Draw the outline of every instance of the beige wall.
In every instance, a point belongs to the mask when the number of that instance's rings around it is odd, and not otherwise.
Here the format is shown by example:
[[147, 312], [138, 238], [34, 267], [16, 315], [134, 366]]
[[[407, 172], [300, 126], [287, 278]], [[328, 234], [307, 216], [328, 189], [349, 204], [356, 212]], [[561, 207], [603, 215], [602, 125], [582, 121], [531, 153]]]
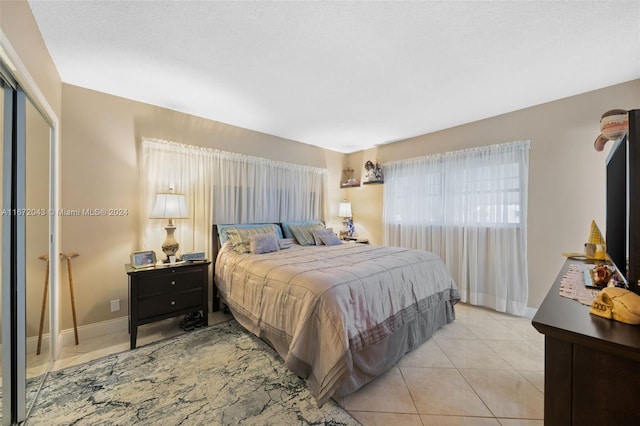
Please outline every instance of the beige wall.
[[[141, 137], [154, 137], [299, 164], [329, 168], [328, 182], [339, 182], [343, 154], [264, 134], [68, 85], [63, 85], [39, 32], [26, 0], [0, 1], [0, 26], [58, 117], [64, 121], [61, 125], [61, 208], [66, 209], [108, 207], [129, 209], [127, 217], [62, 217], [61, 252], [80, 252], [80, 256], [72, 261], [79, 326], [127, 315], [127, 282], [123, 264], [128, 262], [130, 252], [139, 247], [138, 231], [142, 218], [138, 217], [138, 145]], [[39, 305], [44, 277], [44, 265], [34, 261], [34, 271], [28, 274], [38, 286], [30, 295], [28, 318], [39, 319]], [[66, 267], [61, 263], [61, 329], [70, 329], [72, 324]], [[339, 225], [336, 207], [342, 196], [337, 185], [328, 187], [325, 196], [325, 217], [329, 226]], [[121, 298], [121, 312], [110, 313], [109, 300]], [[36, 331], [35, 326], [29, 326], [30, 336]], [[334, 216], [337, 224], [330, 222]]]
[[26, 0], [16, 0], [6, 1], [2, 0], [0, 4], [0, 26], [31, 75], [40, 90], [44, 95], [57, 116], [61, 119], [61, 98], [62, 90], [60, 77], [48, 51]]
[[[51, 58], [26, 0], [0, 1], [0, 25], [11, 46], [18, 56], [55, 115], [61, 119], [61, 106], [62, 86], [60, 77]], [[27, 186], [27, 207], [48, 208], [49, 189], [48, 170], [49, 163], [48, 126], [28, 101], [27, 114], [27, 168], [26, 172]], [[37, 257], [48, 253], [48, 217], [33, 216], [27, 218], [27, 269], [26, 273], [27, 281], [26, 295], [27, 301], [27, 321], [26, 328], [27, 337], [37, 335], [41, 308], [46, 267], [44, 262]], [[45, 315], [45, 333], [48, 333], [48, 309]]]
[[[62, 218], [62, 250], [81, 254], [74, 262], [74, 280], [79, 324], [89, 324], [127, 315], [127, 277], [123, 268], [133, 250], [140, 250], [139, 229], [145, 219], [139, 216], [139, 179], [138, 156], [141, 137], [157, 138], [293, 163], [329, 169], [328, 182], [338, 182], [343, 154], [253, 131], [70, 85], [63, 84], [63, 111], [64, 121], [62, 159], [62, 208], [67, 210], [105, 208], [128, 209], [128, 215], [120, 217], [96, 217], [68, 216]], [[71, 327], [69, 312], [69, 298], [64, 288], [61, 297], [63, 330]], [[325, 199], [325, 216], [330, 217], [334, 200], [339, 200], [338, 189], [329, 185]], [[122, 311], [114, 313], [109, 312], [111, 299], [121, 299]]]
[[[376, 243], [383, 243], [382, 210], [383, 185], [369, 185], [348, 189], [339, 189], [342, 167], [351, 166], [359, 174], [366, 159], [385, 162], [471, 147], [524, 139], [532, 140], [529, 198], [529, 306], [538, 307], [563, 262], [562, 252], [580, 250], [588, 234], [590, 220], [595, 219], [604, 231], [604, 162], [606, 154], [593, 151], [593, 141], [599, 132], [598, 121], [603, 111], [615, 108], [637, 108], [640, 97], [640, 80], [627, 83], [360, 152], [348, 156], [292, 141], [68, 85], [62, 85], [25, 0], [0, 2], [0, 25], [57, 115], [62, 119], [62, 209], [111, 207], [127, 209], [130, 215], [123, 217], [65, 217], [62, 221], [62, 251], [81, 253], [74, 263], [78, 318], [80, 326], [127, 315], [127, 282], [123, 267], [132, 251], [139, 248], [138, 231], [141, 221], [138, 209], [138, 150], [140, 137], [153, 137], [329, 169], [328, 186], [325, 201], [325, 219], [328, 225], [338, 228], [342, 225], [337, 215], [337, 204], [345, 198], [352, 202], [355, 225], [359, 235]], [[63, 284], [61, 298], [62, 329], [71, 328], [68, 291]], [[109, 313], [110, 299], [121, 299], [122, 311]]]
[[[382, 205], [383, 195], [383, 185], [379, 184], [363, 184], [359, 187], [346, 188], [342, 189], [345, 198], [352, 203], [352, 211], [355, 230], [359, 238], [369, 240], [370, 244], [374, 244], [379, 245], [383, 244], [383, 225], [382, 227], [383, 211]], [[344, 161], [344, 169], [350, 168], [354, 170], [354, 178], [361, 182], [366, 181], [365, 176], [364, 163], [369, 160], [381, 162], [377, 157], [377, 149], [369, 149], [351, 154], [346, 157]]]
[[[592, 144], [599, 133], [599, 120], [602, 113], [613, 108], [632, 109], [640, 108], [640, 80], [625, 83], [445, 130], [378, 147], [374, 149], [349, 155], [347, 161], [355, 170], [362, 169], [365, 161], [377, 159], [380, 163], [480, 146], [519, 140], [531, 140], [529, 183], [528, 235], [529, 307], [538, 307], [548, 291], [565, 259], [561, 252], [582, 251], [589, 233], [591, 220], [595, 220], [604, 234], [605, 230], [605, 162], [611, 143], [605, 147], [605, 152], [596, 153]], [[354, 204], [354, 220], [359, 233], [377, 243], [382, 243], [382, 190], [368, 186], [346, 190]]]
[[[604, 196], [604, 161], [607, 155], [593, 150], [593, 141], [599, 132], [598, 123], [601, 113], [612, 108], [634, 108], [640, 94], [640, 80], [620, 85], [364, 151], [346, 155], [129, 100], [69, 85], [63, 85], [64, 122], [62, 164], [62, 207], [70, 209], [102, 207], [126, 208], [130, 216], [113, 218], [79, 217], [63, 217], [62, 250], [80, 252], [74, 272], [78, 301], [78, 317], [81, 325], [126, 315], [127, 283], [123, 268], [131, 251], [139, 249], [138, 232], [141, 221], [138, 210], [138, 185], [137, 149], [141, 137], [153, 137], [329, 169], [325, 214], [327, 225], [339, 230], [342, 225], [337, 215], [337, 204], [345, 198], [352, 202], [356, 228], [360, 236], [380, 245], [383, 241], [382, 212], [383, 185], [364, 185], [358, 188], [340, 189], [341, 170], [348, 165], [356, 170], [356, 177], [361, 180], [365, 160], [389, 161], [489, 144], [525, 139], [531, 139], [529, 207], [529, 306], [538, 307], [563, 262], [562, 252], [580, 250], [588, 234], [590, 220], [595, 219], [604, 230], [604, 204], [600, 202]], [[110, 299], [121, 299], [123, 310], [118, 313], [109, 313]], [[68, 297], [61, 295], [62, 312], [67, 312]], [[62, 316], [62, 329], [70, 328], [70, 319]], [[585, 176], [592, 176], [587, 184]]]

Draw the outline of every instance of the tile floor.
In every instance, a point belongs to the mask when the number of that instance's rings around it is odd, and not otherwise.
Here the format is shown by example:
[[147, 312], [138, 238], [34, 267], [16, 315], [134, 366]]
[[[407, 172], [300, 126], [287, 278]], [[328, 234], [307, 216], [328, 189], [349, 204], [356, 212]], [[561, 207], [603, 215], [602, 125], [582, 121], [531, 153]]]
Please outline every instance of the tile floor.
[[[390, 425], [479, 425], [526, 426], [543, 425], [544, 337], [533, 328], [529, 319], [511, 316], [459, 303], [456, 307], [456, 321], [438, 330], [432, 338], [416, 350], [408, 354], [388, 372], [355, 393], [337, 401], [365, 426]], [[65, 347], [61, 356], [51, 367], [55, 370], [84, 362], [129, 349], [129, 334], [125, 331], [98, 338], [82, 340], [78, 346]], [[179, 317], [139, 327], [138, 346], [184, 332], [178, 328]], [[218, 312], [209, 315], [210, 325], [230, 318]]]
[[464, 425], [543, 426], [544, 355], [544, 337], [534, 329], [529, 319], [510, 316], [486, 309], [458, 303], [456, 307], [456, 321], [438, 330], [431, 339], [414, 351], [406, 355], [387, 373], [351, 395], [338, 402], [365, 426], [392, 425]]

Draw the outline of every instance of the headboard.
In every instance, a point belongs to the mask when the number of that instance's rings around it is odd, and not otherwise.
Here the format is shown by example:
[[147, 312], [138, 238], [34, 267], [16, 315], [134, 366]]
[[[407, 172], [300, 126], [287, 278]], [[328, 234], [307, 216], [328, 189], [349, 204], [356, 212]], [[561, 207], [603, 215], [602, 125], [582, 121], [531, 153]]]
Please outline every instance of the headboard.
[[[215, 278], [215, 271], [217, 256], [222, 246], [221, 237], [226, 241], [226, 237], [222, 234], [226, 228], [233, 227], [251, 228], [266, 225], [266, 223], [252, 223], [250, 224], [213, 224], [212, 227], [212, 275], [213, 279], [212, 294], [212, 311], [214, 312], [220, 310], [220, 304], [217, 295], [217, 288]], [[276, 225], [279, 238], [283, 238], [282, 229], [282, 223], [270, 223]]]
[[226, 240], [226, 235], [221, 234], [228, 228], [233, 227], [247, 228], [264, 226], [268, 224], [277, 225], [278, 238], [291, 238], [292, 236], [288, 228], [288, 224], [299, 224], [324, 223], [321, 221], [288, 221], [290, 222], [274, 223], [256, 223], [234, 224], [213, 224], [212, 227], [212, 255], [211, 253], [213, 282], [212, 291], [212, 309], [214, 312], [220, 310], [219, 301], [217, 294], [217, 288], [215, 280], [215, 270], [217, 257], [223, 243], [221, 240]]
[[218, 226], [217, 224], [213, 224], [212, 229], [212, 262], [215, 268], [215, 262], [220, 249], [221, 249], [221, 242], [220, 242]]
[[214, 224], [212, 228], [212, 251], [213, 249], [212, 258], [214, 264], [219, 251], [222, 245], [226, 240], [226, 236], [223, 234], [226, 229], [231, 227], [242, 228], [247, 228], [258, 227], [266, 225], [276, 225], [277, 229], [278, 238], [294, 238], [289, 228], [289, 225], [302, 225], [318, 223], [324, 225], [323, 221], [306, 220], [304, 221], [296, 221], [265, 223], [226, 224]]
[[212, 252], [212, 260], [215, 267], [215, 262], [219, 251], [224, 241], [226, 241], [226, 237], [224, 233], [226, 229], [231, 227], [240, 228], [247, 228], [260, 227], [266, 225], [275, 225], [277, 228], [277, 233], [279, 238], [283, 238], [283, 233], [282, 231], [283, 227], [281, 223], [248, 223], [246, 224], [214, 224], [212, 227]]

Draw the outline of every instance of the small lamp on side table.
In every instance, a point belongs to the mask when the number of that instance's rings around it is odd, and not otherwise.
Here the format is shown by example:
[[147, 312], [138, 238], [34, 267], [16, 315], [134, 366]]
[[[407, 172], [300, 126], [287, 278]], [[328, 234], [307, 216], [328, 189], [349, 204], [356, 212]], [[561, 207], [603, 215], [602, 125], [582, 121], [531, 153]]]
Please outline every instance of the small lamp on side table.
[[351, 203], [345, 201], [339, 204], [338, 212], [338, 216], [344, 218], [343, 224], [345, 224], [347, 231], [347, 238], [351, 239], [355, 238], [356, 232], [355, 234], [355, 229], [352, 218]]
[[185, 198], [183, 194], [174, 194], [172, 187], [170, 193], [157, 193], [155, 205], [150, 218], [155, 219], [169, 219], [168, 223], [165, 229], [167, 234], [162, 246], [162, 250], [168, 258], [163, 262], [167, 263], [174, 259], [179, 248], [179, 244], [176, 240], [174, 234], [176, 228], [174, 224], [174, 219], [184, 219], [189, 217]]

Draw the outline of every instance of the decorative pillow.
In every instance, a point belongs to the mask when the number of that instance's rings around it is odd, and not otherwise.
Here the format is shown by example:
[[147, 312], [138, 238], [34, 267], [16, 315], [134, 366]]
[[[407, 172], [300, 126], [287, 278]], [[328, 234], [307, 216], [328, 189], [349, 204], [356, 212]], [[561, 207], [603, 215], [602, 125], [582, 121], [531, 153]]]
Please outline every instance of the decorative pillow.
[[319, 246], [323, 244], [321, 237], [326, 236], [335, 235], [332, 228], [325, 228], [321, 229], [314, 229], [312, 230], [312, 234], [314, 239], [315, 245]]
[[278, 237], [275, 232], [272, 232], [264, 234], [251, 234], [247, 236], [250, 242], [250, 249], [251, 253], [256, 254], [261, 254], [279, 251]]
[[295, 238], [284, 238], [279, 240], [279, 246], [281, 250], [290, 248], [292, 245], [296, 244], [296, 242]]
[[275, 225], [265, 225], [260, 227], [244, 228], [228, 228], [226, 231], [228, 239], [232, 242], [235, 251], [241, 254], [250, 252], [250, 242], [248, 236], [250, 235], [257, 234], [276, 233]]
[[293, 234], [298, 243], [303, 246], [310, 245], [315, 245], [315, 241], [312, 232], [315, 229], [324, 229], [324, 226], [320, 224], [311, 224], [307, 225], [289, 225], [289, 228]]
[[321, 241], [327, 246], [340, 245], [342, 244], [342, 242], [335, 234], [331, 233], [331, 235], [324, 235], [320, 237]]
[[258, 224], [252, 223], [248, 223], [244, 224], [241, 223], [237, 224], [217, 224], [218, 231], [220, 244], [222, 246], [228, 239], [227, 230], [235, 228], [236, 229], [243, 229], [258, 228], [266, 226], [270, 226], [275, 227], [278, 238], [283, 238], [282, 230], [280, 224], [270, 223], [264, 223]]
[[297, 226], [316, 225], [320, 225], [323, 229], [325, 225], [322, 221], [314, 220], [307, 220], [305, 221], [289, 221], [281, 223], [283, 235], [284, 238], [295, 238], [292, 231], [289, 227], [292, 225]]

